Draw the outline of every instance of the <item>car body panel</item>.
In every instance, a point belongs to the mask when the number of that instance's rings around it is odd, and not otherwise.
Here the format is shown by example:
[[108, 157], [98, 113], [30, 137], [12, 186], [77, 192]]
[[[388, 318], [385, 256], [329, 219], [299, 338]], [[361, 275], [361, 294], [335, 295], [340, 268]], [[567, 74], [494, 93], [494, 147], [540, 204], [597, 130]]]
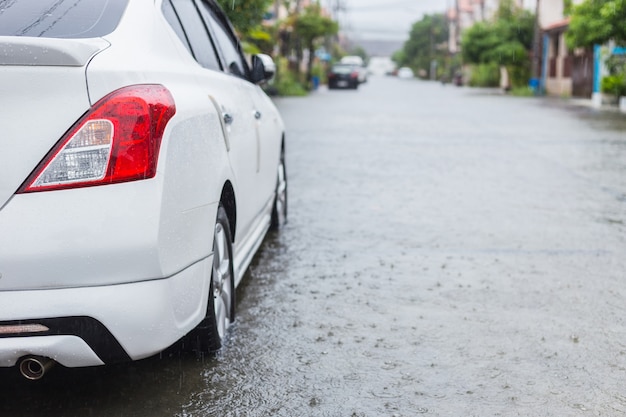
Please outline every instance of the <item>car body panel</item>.
[[15, 65], [24, 66], [28, 65], [37, 66], [71, 66], [82, 67], [86, 65], [91, 58], [99, 51], [105, 48], [109, 45], [105, 40], [100, 38], [86, 39], [67, 39], [6, 37], [0, 36], [0, 65]]
[[82, 339], [76, 336], [36, 336], [27, 338], [5, 338], [0, 345], [0, 367], [10, 367], [15, 365], [18, 358], [30, 355], [43, 356], [49, 357], [64, 366], [73, 367], [87, 366], [104, 364], [100, 359]]
[[[2, 141], [0, 156], [0, 208], [7, 202], [41, 160], [61, 137], [90, 106], [85, 83], [84, 67], [50, 67], [7, 65], [0, 65], [0, 106], [3, 110], [0, 114], [0, 125]], [[60, 105], [64, 108], [63, 114], [57, 111]]]

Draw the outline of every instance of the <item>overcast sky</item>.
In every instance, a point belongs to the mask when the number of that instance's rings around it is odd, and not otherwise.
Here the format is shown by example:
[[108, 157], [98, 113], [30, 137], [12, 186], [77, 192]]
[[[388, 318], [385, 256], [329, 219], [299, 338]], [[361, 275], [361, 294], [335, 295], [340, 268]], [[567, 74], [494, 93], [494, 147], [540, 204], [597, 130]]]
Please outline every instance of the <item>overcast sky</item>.
[[332, 9], [339, 4], [341, 8], [337, 16], [341, 26], [341, 30], [355, 40], [361, 39], [406, 40], [412, 24], [421, 19], [424, 14], [443, 13], [447, 9], [448, 5], [453, 4], [453, 0], [326, 0], [326, 4]]

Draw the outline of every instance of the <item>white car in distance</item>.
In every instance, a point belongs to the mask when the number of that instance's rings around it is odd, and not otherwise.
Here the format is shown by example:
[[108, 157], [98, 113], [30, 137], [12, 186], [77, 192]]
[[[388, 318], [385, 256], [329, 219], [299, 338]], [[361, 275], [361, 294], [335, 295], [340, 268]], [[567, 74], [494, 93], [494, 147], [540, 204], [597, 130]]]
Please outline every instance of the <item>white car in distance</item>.
[[17, 366], [28, 379], [39, 379], [55, 361], [67, 367], [94, 366], [149, 357], [182, 340], [182, 348], [204, 352], [218, 350], [235, 315], [235, 289], [270, 227], [279, 228], [287, 219], [284, 125], [278, 111], [259, 86], [273, 75], [271, 57], [254, 55], [248, 64], [227, 18], [213, 0], [17, 0], [0, 5], [0, 166], [0, 367]]
[[414, 77], [414, 73], [412, 69], [408, 67], [402, 67], [398, 70], [397, 75], [398, 77], [404, 79], [411, 79]]
[[367, 82], [367, 78], [368, 70], [365, 66], [363, 58], [359, 56], [345, 56], [340, 59], [340, 64], [349, 65], [354, 66], [358, 73], [358, 79], [360, 84]]

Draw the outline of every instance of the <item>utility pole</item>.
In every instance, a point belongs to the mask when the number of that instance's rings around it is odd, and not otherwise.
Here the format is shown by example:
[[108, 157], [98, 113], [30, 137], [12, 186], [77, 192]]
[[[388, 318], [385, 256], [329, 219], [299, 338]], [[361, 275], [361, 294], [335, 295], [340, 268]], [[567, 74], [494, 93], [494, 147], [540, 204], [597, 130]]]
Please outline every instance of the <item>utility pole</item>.
[[541, 48], [542, 44], [541, 37], [540, 12], [541, 8], [540, 7], [541, 0], [536, 0], [535, 24], [534, 31], [533, 49], [532, 70], [532, 76], [538, 80], [541, 76], [541, 67], [540, 62], [542, 53]]
[[455, 0], [455, 15], [454, 32], [455, 30], [454, 36], [455, 52], [459, 52], [460, 48], [461, 32], [461, 22], [460, 11], [459, 0]]
[[[348, 9], [347, 8], [344, 3], [344, 0], [330, 0], [330, 8], [333, 20], [337, 22], [340, 28], [339, 32], [333, 36], [333, 40], [337, 46], [340, 42], [340, 37], [339, 37], [342, 26], [341, 23], [340, 14]], [[327, 45], [326, 45], [328, 52], [332, 53], [331, 45], [329, 40], [327, 40]]]

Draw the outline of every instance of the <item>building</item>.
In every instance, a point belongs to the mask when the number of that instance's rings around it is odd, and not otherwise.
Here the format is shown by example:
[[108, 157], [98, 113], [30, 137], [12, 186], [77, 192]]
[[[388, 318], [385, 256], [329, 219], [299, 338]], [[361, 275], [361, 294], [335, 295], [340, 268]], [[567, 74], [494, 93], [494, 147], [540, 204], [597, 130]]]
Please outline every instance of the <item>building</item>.
[[[581, 49], [571, 50], [566, 46], [565, 35], [569, 26], [569, 18], [565, 16], [564, 7], [564, 0], [540, 0], [537, 6], [538, 20], [542, 38], [541, 59], [541, 85], [544, 92], [549, 95], [562, 96], [591, 97], [593, 89], [594, 58], [592, 49]], [[573, 0], [573, 4], [579, 4], [583, 0]]]

